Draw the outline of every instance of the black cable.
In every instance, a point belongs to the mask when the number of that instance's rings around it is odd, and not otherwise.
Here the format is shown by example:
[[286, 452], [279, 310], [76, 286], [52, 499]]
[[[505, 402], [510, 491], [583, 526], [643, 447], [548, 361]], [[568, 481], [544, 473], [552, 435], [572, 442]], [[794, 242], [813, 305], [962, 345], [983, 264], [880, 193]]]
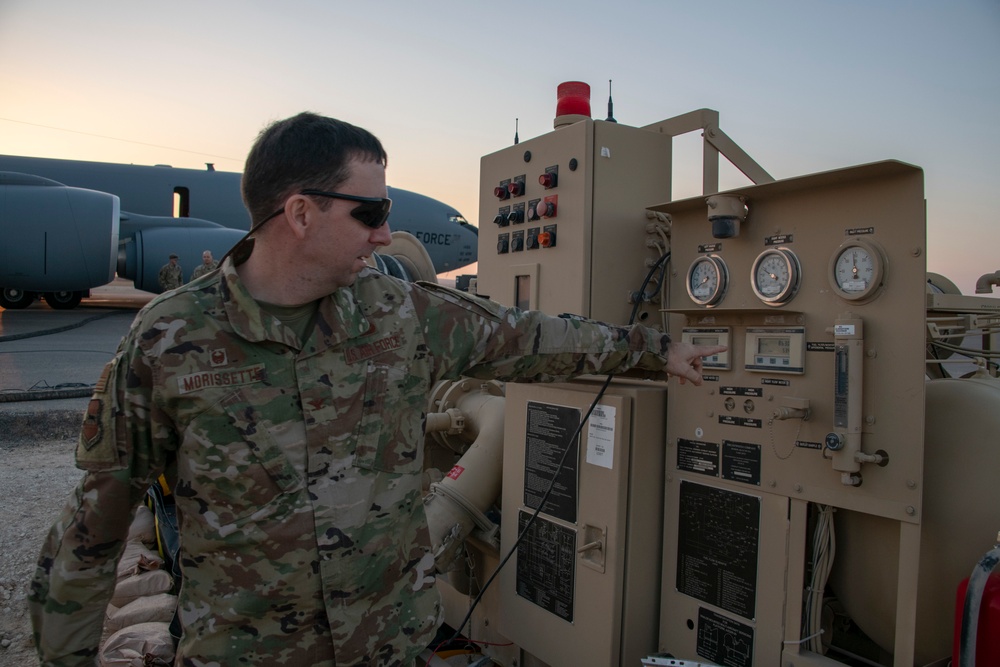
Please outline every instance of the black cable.
[[[615, 375], [614, 373], [609, 373], [569, 442], [544, 494], [515, 541], [499, 564], [481, 588], [461, 622], [447, 642], [455, 642], [461, 636], [462, 630], [469, 621], [475, 609], [481, 601], [485, 593], [503, 568], [514, 554], [525, 537], [548, 500], [570, 452], [575, 451], [574, 442], [578, 443], [581, 432]], [[670, 257], [669, 250], [653, 264], [638, 291], [638, 295], [643, 295], [648, 284], [661, 264], [665, 266]], [[634, 302], [627, 326], [631, 326], [634, 322], [643, 299], [637, 298]]]
[[116, 310], [97, 314], [83, 319], [72, 324], [29, 332], [17, 334], [9, 334], [0, 336], [0, 342], [7, 342], [60, 333], [82, 327], [87, 323], [124, 312]]

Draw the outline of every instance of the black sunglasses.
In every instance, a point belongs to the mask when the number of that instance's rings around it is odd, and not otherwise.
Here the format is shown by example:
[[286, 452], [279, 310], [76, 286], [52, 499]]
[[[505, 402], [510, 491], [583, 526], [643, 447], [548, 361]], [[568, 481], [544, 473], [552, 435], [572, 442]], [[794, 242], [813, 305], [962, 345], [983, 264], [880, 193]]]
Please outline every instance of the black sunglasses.
[[[375, 198], [358, 196], [314, 189], [306, 189], [299, 192], [300, 195], [319, 196], [358, 202], [361, 203], [350, 211], [351, 216], [366, 226], [372, 229], [378, 229], [386, 222], [392, 205], [392, 200], [388, 198]], [[284, 212], [284, 207], [276, 211], [254, 226], [251, 232], [256, 231], [265, 223]]]
[[[319, 196], [358, 202], [360, 203], [349, 212], [351, 216], [366, 226], [372, 229], [377, 229], [384, 225], [388, 217], [392, 203], [391, 199], [364, 197], [314, 189], [305, 189], [298, 193], [302, 195]], [[232, 256], [235, 265], [239, 265], [247, 260], [252, 252], [255, 239], [251, 236], [266, 223], [284, 212], [282, 207], [253, 226], [243, 239], [227, 252], [223, 259]]]
[[392, 205], [392, 200], [388, 198], [371, 198], [314, 189], [304, 189], [298, 194], [316, 196], [359, 202], [360, 203], [349, 212], [351, 216], [366, 226], [372, 229], [378, 229], [386, 222]]

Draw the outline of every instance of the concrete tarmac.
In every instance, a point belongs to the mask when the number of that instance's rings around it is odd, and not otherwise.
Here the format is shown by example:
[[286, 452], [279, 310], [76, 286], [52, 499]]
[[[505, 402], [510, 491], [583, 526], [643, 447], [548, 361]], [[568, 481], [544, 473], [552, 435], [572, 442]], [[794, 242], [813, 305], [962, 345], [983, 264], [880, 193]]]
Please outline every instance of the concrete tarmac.
[[155, 295], [135, 289], [130, 281], [120, 279], [108, 285], [93, 289], [90, 297], [73, 310], [53, 310], [41, 300], [22, 310], [0, 310], [0, 445], [29, 440], [46, 440], [73, 437], [78, 430], [92, 390], [105, 364], [112, 359], [122, 338], [127, 332], [138, 310]]

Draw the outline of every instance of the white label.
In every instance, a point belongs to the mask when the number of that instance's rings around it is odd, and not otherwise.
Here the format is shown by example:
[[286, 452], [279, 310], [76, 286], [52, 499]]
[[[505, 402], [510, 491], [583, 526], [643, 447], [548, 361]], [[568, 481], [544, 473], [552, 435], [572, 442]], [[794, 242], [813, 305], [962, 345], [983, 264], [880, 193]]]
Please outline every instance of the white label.
[[857, 280], [850, 280], [843, 283], [842, 288], [844, 291], [853, 292], [863, 291], [867, 286], [866, 281], [859, 279]]
[[616, 407], [599, 404], [594, 409], [588, 421], [588, 437], [586, 462], [613, 470], [615, 426]]
[[601, 146], [600, 153], [601, 157], [609, 158], [611, 157], [611, 153], [610, 148]]
[[851, 324], [846, 325], [835, 325], [835, 329], [834, 332], [835, 336], [851, 336], [855, 334], [855, 325]]

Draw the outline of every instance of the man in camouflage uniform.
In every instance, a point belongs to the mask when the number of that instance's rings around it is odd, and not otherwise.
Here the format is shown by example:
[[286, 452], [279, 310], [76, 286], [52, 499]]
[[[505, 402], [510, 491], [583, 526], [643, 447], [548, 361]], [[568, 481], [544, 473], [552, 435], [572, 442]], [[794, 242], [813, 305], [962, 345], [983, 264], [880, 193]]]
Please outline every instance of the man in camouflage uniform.
[[701, 357], [723, 349], [673, 343], [653, 329], [616, 327], [523, 312], [433, 285], [405, 283], [367, 268], [366, 257], [390, 241], [384, 151], [375, 136], [344, 122], [304, 113], [266, 128], [250, 152], [243, 178], [244, 199], [256, 225], [213, 275], [153, 300], [142, 310], [98, 384], [79, 439], [77, 462], [87, 473], [44, 545], [29, 599], [39, 653], [45, 665], [93, 665], [118, 558], [135, 507], [161, 471], [170, 477], [178, 509], [183, 583], [179, 596], [180, 637], [177, 665], [281, 664], [305, 666], [408, 665], [433, 637], [442, 617], [421, 494], [422, 448], [427, 395], [436, 381], [470, 377], [543, 381], [635, 368], [700, 382]]
[[202, 264], [196, 267], [192, 272], [191, 279], [193, 281], [218, 267], [218, 262], [213, 259], [213, 256], [210, 250], [205, 250], [202, 254]]
[[178, 256], [175, 254], [169, 254], [168, 263], [161, 267], [158, 277], [158, 281], [162, 292], [174, 289], [180, 287], [183, 283], [183, 273], [178, 261]]

